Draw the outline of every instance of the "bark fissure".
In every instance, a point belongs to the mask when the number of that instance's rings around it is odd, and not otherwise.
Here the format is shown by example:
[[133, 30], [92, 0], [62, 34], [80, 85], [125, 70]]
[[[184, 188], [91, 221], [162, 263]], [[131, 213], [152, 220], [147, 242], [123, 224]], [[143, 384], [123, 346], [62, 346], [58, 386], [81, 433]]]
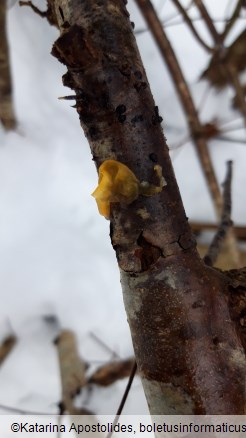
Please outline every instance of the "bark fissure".
[[[156, 184], [153, 169], [154, 163], [159, 166], [167, 184], [161, 192], [148, 197], [140, 196], [130, 204], [114, 203], [110, 204], [110, 235], [120, 268], [124, 302], [132, 335], [138, 369], [142, 379], [151, 414], [186, 413], [205, 414], [243, 414], [245, 401], [245, 361], [242, 345], [230, 316], [228, 306], [228, 280], [226, 276], [205, 265], [198, 256], [194, 239], [185, 214], [160, 122], [161, 118], [150, 91], [148, 82], [132, 32], [132, 26], [123, 0], [69, 0], [55, 0], [55, 8], [61, 35], [55, 43], [52, 52], [69, 69], [63, 78], [64, 84], [74, 90], [77, 97], [75, 106], [91, 148], [93, 158], [98, 169], [105, 160], [114, 159], [128, 166], [138, 180]], [[63, 20], [58, 7], [63, 9]], [[242, 358], [237, 363], [235, 357]]]

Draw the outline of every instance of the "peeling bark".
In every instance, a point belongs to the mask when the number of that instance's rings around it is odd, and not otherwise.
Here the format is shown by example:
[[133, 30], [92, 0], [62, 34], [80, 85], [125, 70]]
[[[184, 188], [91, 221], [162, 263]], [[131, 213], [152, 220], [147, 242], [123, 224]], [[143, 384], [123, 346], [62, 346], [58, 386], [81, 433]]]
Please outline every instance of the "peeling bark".
[[12, 96], [12, 85], [10, 67], [9, 51], [7, 38], [6, 19], [6, 15], [7, 1], [3, 0], [0, 3], [0, 120], [3, 125], [5, 129], [9, 130], [14, 128], [16, 126], [16, 122], [13, 105]]
[[241, 340], [229, 312], [229, 280], [226, 275], [204, 265], [196, 250], [196, 244], [187, 220], [169, 156], [168, 149], [160, 124], [161, 120], [153, 99], [132, 31], [132, 27], [124, 0], [69, 0], [55, 0], [56, 17], [61, 33], [52, 50], [52, 54], [68, 67], [68, 71], [63, 78], [63, 84], [76, 92], [76, 108], [82, 125], [89, 142], [97, 169], [104, 160], [113, 159], [126, 164], [134, 173], [138, 180], [156, 184], [154, 166], [158, 164], [167, 183], [161, 192], [148, 198], [141, 196], [130, 205], [115, 203], [110, 205], [110, 235], [119, 265], [126, 312], [131, 330], [138, 368], [144, 387], [151, 414], [243, 414], [245, 410], [245, 358]]

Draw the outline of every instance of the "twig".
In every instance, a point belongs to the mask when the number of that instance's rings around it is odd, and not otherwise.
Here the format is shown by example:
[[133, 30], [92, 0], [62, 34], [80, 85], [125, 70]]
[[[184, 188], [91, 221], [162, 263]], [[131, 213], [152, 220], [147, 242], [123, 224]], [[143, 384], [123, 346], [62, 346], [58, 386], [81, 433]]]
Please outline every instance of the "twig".
[[[199, 223], [191, 222], [190, 224], [192, 229], [194, 233], [199, 233], [203, 231], [213, 231], [217, 230], [218, 226], [217, 224], [207, 223]], [[234, 230], [235, 234], [239, 240], [246, 240], [246, 227], [242, 226], [234, 226]]]
[[56, 17], [54, 13], [54, 5], [53, 1], [49, 0], [47, 2], [47, 9], [46, 11], [42, 11], [33, 4], [32, 1], [28, 1], [20, 0], [19, 2], [19, 6], [27, 6], [31, 8], [37, 15], [43, 18], [47, 18], [48, 21], [51, 25], [58, 26], [57, 24]]
[[35, 13], [43, 18], [45, 18], [47, 15], [47, 11], [42, 11], [33, 4], [32, 1], [24, 1], [20, 0], [19, 2], [19, 6], [27, 6], [31, 8]]
[[[4, 410], [5, 411], [12, 412], [17, 414], [26, 415], [32, 415], [36, 416], [43, 415], [49, 416], [47, 415], [53, 415], [55, 414], [33, 411], [26, 410], [19, 408], [17, 408], [1, 404], [0, 405], [0, 409]], [[56, 413], [55, 415], [57, 415]]]
[[[185, 24], [184, 23], [184, 22], [181, 18], [181, 20], [169, 23], [169, 20], [163, 20], [161, 21], [163, 25], [166, 28], [181, 25]], [[147, 28], [141, 28], [143, 29], [138, 29], [134, 31], [135, 36], [136, 35], [139, 35], [148, 31], [150, 30]], [[193, 17], [195, 18], [190, 19], [192, 23], [197, 21], [201, 21], [204, 19], [201, 17]], [[213, 20], [215, 24], [216, 23], [223, 23], [227, 20], [218, 18]], [[246, 19], [243, 17], [238, 17], [238, 19], [245, 21]]]
[[244, 118], [244, 123], [246, 127], [246, 105], [243, 88], [241, 84], [239, 79], [238, 74], [232, 63], [227, 63], [226, 66], [227, 72], [235, 91], [238, 104], [238, 108], [239, 108]]
[[190, 29], [193, 34], [200, 44], [204, 47], [206, 51], [210, 52], [210, 53], [214, 51], [214, 49], [207, 44], [201, 37], [197, 31], [193, 23], [185, 9], [178, 0], [172, 0], [176, 7], [182, 15], [184, 20]]
[[7, 0], [2, 0], [0, 3], [0, 120], [3, 125], [5, 129], [9, 130], [14, 129], [16, 125], [16, 121], [13, 102], [12, 93], [12, 85], [9, 52], [6, 24], [6, 14]]
[[90, 332], [90, 336], [100, 345], [109, 353], [114, 357], [120, 359], [120, 356], [113, 350], [102, 340], [96, 335], [92, 332]]
[[111, 438], [114, 432], [114, 427], [117, 423], [123, 410], [125, 404], [135, 376], [137, 369], [137, 364], [135, 360], [133, 367], [132, 366], [132, 371], [130, 376], [124, 393], [120, 404], [113, 422], [112, 429], [111, 433], [110, 431], [106, 438]]
[[[228, 77], [234, 88], [239, 105], [242, 114], [244, 118], [244, 122], [246, 126], [246, 105], [242, 86], [239, 81], [238, 74], [231, 62], [224, 62], [224, 67], [226, 71]], [[223, 48], [223, 44], [225, 36], [224, 33], [220, 34], [218, 33], [210, 16], [204, 4], [201, 0], [194, 0], [195, 3], [200, 12], [200, 13], [204, 20], [204, 22], [209, 30], [217, 46], [217, 55], [215, 56], [221, 55]], [[239, 5], [241, 9], [241, 2], [238, 2], [237, 6], [233, 14], [231, 27], [235, 21], [237, 17]]]
[[238, 1], [233, 12], [231, 16], [228, 20], [223, 32], [222, 31], [221, 37], [222, 41], [225, 41], [225, 39], [229, 33], [236, 21], [239, 16], [242, 6], [242, 0], [238, 0]]
[[214, 23], [209, 14], [202, 0], [194, 0], [194, 2], [196, 5], [200, 13], [203, 18], [206, 25], [215, 42], [215, 43], [220, 45], [221, 41], [220, 36], [217, 31], [214, 25]]
[[239, 144], [244, 144], [245, 146], [246, 142], [246, 139], [238, 139], [230, 137], [223, 136], [219, 136], [215, 138], [217, 139], [215, 140], [217, 140], [225, 142]]
[[202, 134], [202, 128], [197, 111], [193, 102], [192, 97], [177, 59], [176, 56], [159, 19], [154, 9], [150, 0], [136, 0], [139, 7], [147, 22], [170, 72], [174, 85], [176, 89], [189, 125], [190, 133], [196, 148], [203, 171], [205, 175], [211, 196], [213, 200], [218, 217], [220, 217], [222, 204], [222, 199], [219, 186], [215, 174], [209, 153], [207, 144]]
[[225, 180], [223, 184], [224, 189], [223, 196], [223, 208], [221, 218], [221, 222], [211, 244], [210, 245], [207, 253], [204, 258], [204, 262], [209, 266], [213, 266], [216, 261], [219, 254], [223, 243], [227, 234], [228, 230], [232, 225], [231, 214], [231, 192], [232, 170], [232, 161], [227, 161], [227, 172]]

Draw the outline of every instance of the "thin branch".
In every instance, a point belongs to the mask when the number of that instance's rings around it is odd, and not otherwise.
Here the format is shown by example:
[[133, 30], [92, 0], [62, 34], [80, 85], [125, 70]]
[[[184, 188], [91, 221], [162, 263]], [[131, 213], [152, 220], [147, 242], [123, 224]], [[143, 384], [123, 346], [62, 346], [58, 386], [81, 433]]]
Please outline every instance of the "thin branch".
[[242, 125], [240, 126], [231, 127], [227, 126], [229, 127], [225, 129], [224, 127], [222, 131], [221, 129], [221, 133], [229, 132], [233, 132], [243, 130], [244, 128]]
[[210, 53], [214, 51], [214, 49], [207, 44], [201, 37], [197, 31], [193, 23], [185, 9], [178, 0], [172, 0], [176, 7], [182, 15], [184, 20], [190, 29], [193, 34], [200, 44], [204, 47], [206, 51], [210, 52]]
[[[169, 20], [163, 20], [161, 21], [163, 25], [166, 28], [181, 25], [185, 24], [184, 23], [183, 19], [181, 20], [169, 23]], [[136, 35], [139, 35], [148, 31], [150, 30], [148, 28], [144, 28], [142, 29], [138, 29], [134, 31], [135, 36]], [[214, 23], [225, 23], [225, 21], [227, 20], [218, 18], [213, 20]], [[201, 21], [204, 19], [201, 17], [193, 17], [195, 18], [190, 19], [192, 23], [197, 21]], [[245, 21], [246, 19], [243, 17], [238, 17], [238, 19]]]
[[112, 431], [110, 432], [109, 433], [106, 438], [111, 438], [114, 432], [114, 427], [117, 423], [119, 420], [119, 419], [124, 407], [131, 388], [134, 378], [136, 374], [137, 368], [137, 364], [135, 360], [133, 367], [132, 368], [131, 374], [128, 381], [127, 385], [120, 404], [115, 417], [113, 424]]
[[242, 6], [242, 0], [238, 0], [238, 1], [233, 12], [231, 16], [228, 20], [223, 32], [222, 31], [221, 38], [224, 42], [231, 29], [235, 23], [239, 16]]
[[[232, 84], [234, 88], [239, 106], [241, 112], [244, 118], [244, 122], [246, 127], [246, 104], [244, 96], [243, 89], [238, 77], [238, 73], [230, 61], [224, 62], [224, 67], [229, 78], [229, 80]], [[218, 54], [222, 53], [221, 51], [223, 48], [224, 34], [219, 34], [216, 29], [212, 20], [204, 4], [201, 0], [194, 0], [194, 1], [198, 8], [202, 17], [203, 17], [204, 21], [212, 36], [217, 46]], [[241, 8], [241, 2], [239, 1], [236, 7], [232, 17], [232, 24], [234, 24], [238, 14], [238, 8]]]
[[[198, 234], [203, 231], [215, 231], [218, 229], [218, 225], [217, 224], [207, 223], [201, 223], [191, 222], [190, 224], [192, 229], [194, 233], [198, 233]], [[233, 227], [236, 237], [240, 240], [246, 240], [246, 227], [244, 226], [234, 226], [234, 229]]]
[[213, 266], [215, 263], [221, 250], [221, 248], [227, 234], [228, 230], [232, 225], [231, 214], [231, 192], [232, 170], [232, 161], [227, 161], [227, 172], [225, 180], [223, 184], [224, 188], [223, 197], [223, 209], [221, 217], [221, 222], [211, 244], [209, 248], [207, 253], [204, 258], [204, 262], [209, 266]]
[[29, 0], [29, 1], [20, 0], [19, 2], [19, 6], [27, 6], [31, 8], [37, 15], [43, 18], [47, 18], [48, 22], [52, 25], [56, 26], [57, 28], [57, 24], [54, 12], [54, 5], [49, 1], [47, 1], [47, 9], [46, 11], [42, 11], [32, 3], [33, 2]]
[[215, 174], [209, 153], [207, 144], [202, 134], [202, 126], [189, 89], [180, 66], [170, 42], [154, 9], [150, 0], [136, 0], [139, 7], [146, 20], [153, 35], [170, 72], [175, 87], [181, 102], [189, 127], [190, 133], [196, 148], [199, 158], [209, 189], [212, 198], [214, 203], [217, 214], [220, 218], [222, 203], [222, 199], [219, 186]]
[[92, 332], [90, 332], [90, 336], [100, 345], [104, 348], [104, 350], [111, 354], [113, 358], [121, 359], [118, 353], [116, 352], [112, 349], [101, 339], [94, 333]]
[[234, 88], [238, 105], [238, 108], [242, 114], [244, 118], [244, 123], [246, 127], [246, 104], [244, 95], [244, 91], [239, 79], [238, 74], [235, 68], [232, 63], [227, 63], [226, 65], [226, 69], [229, 77]]
[[222, 136], [218, 136], [217, 138], [216, 136], [216, 140], [217, 140], [230, 143], [241, 144], [245, 145], [246, 143], [246, 139], [238, 139], [230, 137]]
[[58, 337], [55, 342], [58, 352], [61, 379], [62, 393], [62, 400], [60, 404], [61, 413], [67, 412], [70, 414], [76, 414], [77, 410], [74, 405], [74, 398], [78, 393], [82, 387], [86, 386], [87, 382], [85, 375], [87, 364], [80, 358], [77, 347], [76, 340], [75, 336], [73, 332], [67, 330], [63, 330]]
[[194, 2], [196, 5], [200, 13], [203, 18], [206, 25], [215, 42], [215, 43], [220, 45], [221, 41], [219, 33], [218, 33], [213, 21], [210, 16], [202, 0], [194, 0]]
[[[25, 410], [20, 408], [17, 408], [1, 404], [0, 405], [0, 409], [10, 412], [23, 415], [32, 415], [36, 416], [43, 415], [47, 415], [45, 416], [51, 415], [51, 413], [47, 413], [34, 411]], [[54, 415], [53, 413], [52, 415]]]
[[14, 129], [16, 125], [16, 121], [13, 102], [12, 91], [12, 84], [10, 63], [8, 42], [7, 35], [6, 12], [7, 4], [7, 0], [2, 0], [0, 3], [0, 120], [3, 125], [5, 129], [9, 130]]
[[32, 1], [24, 1], [20, 0], [19, 2], [19, 6], [27, 6], [31, 8], [35, 13], [43, 18], [45, 18], [47, 15], [47, 11], [42, 11], [33, 4]]

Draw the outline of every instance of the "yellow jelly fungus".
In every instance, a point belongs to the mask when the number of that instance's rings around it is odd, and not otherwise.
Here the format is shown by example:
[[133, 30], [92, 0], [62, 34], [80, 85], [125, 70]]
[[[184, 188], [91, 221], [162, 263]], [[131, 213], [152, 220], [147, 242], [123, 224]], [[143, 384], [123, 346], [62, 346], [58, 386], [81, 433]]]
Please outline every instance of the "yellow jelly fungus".
[[124, 204], [130, 204], [137, 199], [139, 195], [148, 196], [153, 196], [153, 195], [161, 192], [163, 187], [167, 184], [162, 174], [162, 170], [161, 166], [157, 165], [154, 166], [154, 170], [159, 178], [159, 185], [157, 186], [144, 181], [140, 182], [139, 181], [131, 170], [125, 165], [115, 160], [105, 160], [99, 168], [99, 181], [98, 186], [92, 195], [96, 200], [99, 212], [103, 216], [108, 219], [110, 215], [110, 203], [117, 202]]
[[99, 181], [98, 186], [92, 195], [96, 200], [99, 212], [99, 213], [107, 218], [110, 216], [110, 202], [117, 202], [129, 204], [139, 197], [139, 189], [140, 183], [132, 171], [125, 165], [115, 160], [105, 160], [99, 168]]

